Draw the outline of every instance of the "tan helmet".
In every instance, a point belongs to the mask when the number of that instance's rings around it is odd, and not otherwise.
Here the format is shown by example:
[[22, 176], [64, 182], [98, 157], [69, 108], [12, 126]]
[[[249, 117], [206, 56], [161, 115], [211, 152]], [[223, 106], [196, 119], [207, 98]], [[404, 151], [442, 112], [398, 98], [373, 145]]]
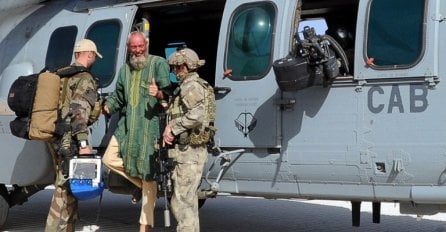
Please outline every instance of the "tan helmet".
[[193, 70], [198, 68], [204, 65], [205, 64], [205, 60], [200, 60], [196, 52], [191, 49], [187, 48], [183, 48], [175, 52], [170, 55], [168, 61], [169, 65], [180, 66], [178, 65], [186, 64], [189, 69]]

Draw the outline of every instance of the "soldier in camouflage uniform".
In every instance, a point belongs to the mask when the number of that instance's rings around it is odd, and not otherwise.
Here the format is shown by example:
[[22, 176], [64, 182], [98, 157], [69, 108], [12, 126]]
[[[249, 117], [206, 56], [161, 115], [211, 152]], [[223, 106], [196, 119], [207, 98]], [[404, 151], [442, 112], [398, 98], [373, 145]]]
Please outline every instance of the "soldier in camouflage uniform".
[[[207, 160], [207, 139], [201, 139], [206, 127], [208, 126], [207, 117], [212, 109], [208, 109], [208, 104], [206, 104], [208, 91], [204, 84], [208, 84], [197, 74], [196, 69], [204, 64], [204, 60], [200, 60], [195, 52], [188, 48], [183, 48], [172, 54], [169, 58], [168, 63], [173, 67], [173, 71], [180, 83], [180, 94], [175, 99], [168, 112], [169, 121], [163, 133], [163, 141], [167, 144], [173, 145], [173, 149], [169, 149], [169, 157], [174, 159], [175, 165], [172, 175], [173, 187], [174, 192], [171, 201], [171, 205], [172, 211], [178, 223], [176, 229], [180, 232], [199, 232], [198, 200], [197, 191], [199, 186], [204, 165]], [[214, 99], [213, 92], [212, 93], [212, 99]]]
[[[60, 88], [65, 89], [65, 93], [60, 95], [66, 97], [60, 100], [60, 106], [61, 118], [66, 124], [63, 135], [55, 140], [51, 145], [56, 171], [56, 176], [55, 189], [46, 223], [45, 232], [70, 232], [75, 231], [75, 221], [77, 218], [77, 210], [78, 206], [77, 199], [70, 193], [66, 173], [63, 173], [63, 166], [68, 164], [64, 159], [66, 155], [72, 155], [77, 152], [80, 155], [93, 153], [87, 142], [88, 136], [88, 128], [87, 124], [94, 106], [98, 99], [96, 81], [89, 72], [79, 72], [73, 76], [61, 79], [62, 84], [67, 81], [66, 88]], [[92, 40], [84, 39], [75, 44], [74, 50], [75, 62], [72, 66], [81, 66], [88, 69], [92, 66], [95, 61], [97, 56], [102, 58]]]

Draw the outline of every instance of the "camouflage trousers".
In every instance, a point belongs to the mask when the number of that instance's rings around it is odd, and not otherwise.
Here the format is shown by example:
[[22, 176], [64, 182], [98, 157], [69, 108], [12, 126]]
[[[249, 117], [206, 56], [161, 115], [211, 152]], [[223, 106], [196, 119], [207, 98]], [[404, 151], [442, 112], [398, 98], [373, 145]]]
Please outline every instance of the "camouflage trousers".
[[75, 221], [77, 218], [78, 201], [71, 193], [68, 186], [68, 180], [64, 179], [62, 172], [59, 170], [57, 173], [55, 185], [55, 189], [46, 223], [45, 232], [75, 232]]
[[169, 150], [169, 157], [174, 159], [176, 163], [175, 167], [172, 173], [172, 180], [174, 185], [173, 189], [174, 189], [173, 195], [171, 201], [171, 209], [178, 223], [176, 228], [178, 232], [199, 232], [199, 227], [198, 201], [197, 190], [201, 181], [204, 163], [207, 161], [207, 150], [205, 145], [197, 147], [191, 147], [187, 145], [176, 145], [175, 149]]

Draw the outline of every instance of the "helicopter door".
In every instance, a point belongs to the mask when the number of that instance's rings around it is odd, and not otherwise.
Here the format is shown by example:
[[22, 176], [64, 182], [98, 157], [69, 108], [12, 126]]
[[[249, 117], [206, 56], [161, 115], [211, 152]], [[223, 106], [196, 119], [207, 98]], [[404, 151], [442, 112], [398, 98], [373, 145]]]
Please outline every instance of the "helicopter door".
[[93, 10], [87, 22], [85, 37], [94, 40], [103, 58], [101, 59], [97, 59], [92, 68], [92, 72], [99, 80], [99, 84], [102, 92], [106, 93], [113, 92], [115, 85], [115, 77], [121, 65], [125, 62], [126, 56], [126, 43], [127, 37], [132, 27], [131, 23], [137, 8], [136, 6], [127, 6], [123, 7], [102, 8]]
[[[127, 37], [132, 27], [133, 20], [137, 7], [135, 6], [124, 6], [120, 7], [101, 8], [92, 10], [88, 18], [86, 26], [85, 37], [92, 40], [96, 43], [98, 50], [104, 58], [97, 59], [91, 70], [94, 77], [99, 80], [99, 91], [104, 96], [111, 94], [114, 90], [117, 77], [120, 66], [125, 62], [127, 49], [126, 48]], [[92, 127], [92, 131], [91, 142], [94, 147], [101, 146], [107, 146], [108, 140], [104, 139], [104, 135], [107, 131], [105, 117], [99, 117], [99, 119]]]
[[[217, 58], [215, 88], [216, 88], [217, 112], [216, 124], [217, 130], [216, 143], [223, 147], [262, 147], [267, 148], [280, 147], [281, 141], [279, 137], [280, 133], [280, 110], [274, 100], [279, 93], [272, 68], [274, 38], [277, 22], [280, 15], [274, 2], [266, 1], [240, 0], [231, 0], [226, 2], [226, 6], [221, 25]], [[225, 70], [232, 70], [231, 75], [224, 76]]]

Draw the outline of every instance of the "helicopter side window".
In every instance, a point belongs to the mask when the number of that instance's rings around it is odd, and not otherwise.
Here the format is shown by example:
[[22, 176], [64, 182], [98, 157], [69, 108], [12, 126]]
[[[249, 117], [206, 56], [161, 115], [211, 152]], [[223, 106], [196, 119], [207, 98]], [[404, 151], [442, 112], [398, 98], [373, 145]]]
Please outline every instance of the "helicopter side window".
[[367, 48], [366, 53], [367, 59], [372, 59], [376, 68], [396, 68], [408, 67], [418, 62], [421, 58], [423, 50], [423, 27], [425, 8], [425, 0], [394, 0], [390, 1], [386, 0], [375, 0], [371, 2], [369, 10], [369, 18], [367, 36]]
[[119, 36], [121, 32], [121, 23], [117, 20], [105, 20], [103, 21], [99, 21], [91, 25], [85, 37], [94, 41], [96, 44], [103, 57], [102, 59], [97, 59], [91, 70], [92, 74], [99, 79], [99, 87], [102, 88], [107, 86], [111, 84], [115, 73], [115, 69], [117, 61], [117, 56], [119, 44]]
[[77, 26], [68, 26], [62, 27], [56, 29], [51, 35], [45, 61], [45, 67], [49, 69], [49, 70], [53, 70], [61, 67], [65, 65], [70, 64], [72, 57], [73, 49], [78, 31]]
[[273, 35], [275, 24], [276, 8], [269, 2], [263, 2], [259, 3], [242, 5], [234, 14], [231, 21], [229, 38], [227, 48], [226, 67], [233, 70], [231, 79], [236, 80], [247, 80], [258, 79], [266, 75], [271, 66], [272, 53]]

